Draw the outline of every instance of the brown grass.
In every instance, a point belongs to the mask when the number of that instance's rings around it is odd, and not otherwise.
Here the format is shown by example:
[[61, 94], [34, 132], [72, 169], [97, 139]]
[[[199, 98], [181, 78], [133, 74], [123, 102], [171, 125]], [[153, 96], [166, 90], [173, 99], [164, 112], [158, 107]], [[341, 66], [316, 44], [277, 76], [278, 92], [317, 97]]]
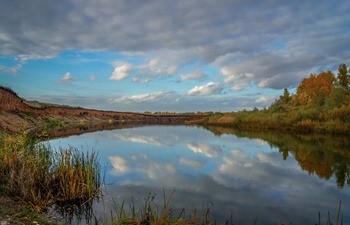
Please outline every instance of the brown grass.
[[15, 196], [20, 199], [31, 204], [33, 208], [39, 211], [45, 209], [50, 205], [57, 202], [68, 202], [83, 203], [89, 201], [100, 194], [100, 167], [95, 153], [84, 153], [72, 148], [55, 152], [48, 146], [35, 144], [29, 139], [27, 134], [13, 136], [9, 135], [2, 135], [0, 139], [0, 192]]

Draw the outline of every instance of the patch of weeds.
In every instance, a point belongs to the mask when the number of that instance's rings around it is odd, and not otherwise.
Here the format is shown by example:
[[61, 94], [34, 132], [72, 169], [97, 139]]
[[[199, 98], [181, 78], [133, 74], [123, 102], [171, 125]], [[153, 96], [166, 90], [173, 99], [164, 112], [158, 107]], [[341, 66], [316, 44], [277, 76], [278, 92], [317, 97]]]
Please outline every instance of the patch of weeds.
[[83, 204], [92, 200], [100, 194], [100, 165], [97, 158], [97, 154], [93, 152], [81, 152], [74, 148], [64, 149], [54, 152], [49, 146], [35, 144], [33, 140], [28, 140], [27, 134], [13, 136], [8, 135], [3, 136], [0, 145], [0, 184], [3, 193], [9, 194], [29, 203], [32, 207], [38, 211], [44, 210], [51, 205], [57, 202], [66, 203]]
[[15, 224], [24, 225], [29, 224], [52, 225], [62, 225], [58, 222], [53, 219], [54, 218], [49, 218], [47, 215], [41, 214], [35, 211], [27, 204], [17, 200], [14, 200], [8, 197], [0, 196], [0, 223], [5, 224]]

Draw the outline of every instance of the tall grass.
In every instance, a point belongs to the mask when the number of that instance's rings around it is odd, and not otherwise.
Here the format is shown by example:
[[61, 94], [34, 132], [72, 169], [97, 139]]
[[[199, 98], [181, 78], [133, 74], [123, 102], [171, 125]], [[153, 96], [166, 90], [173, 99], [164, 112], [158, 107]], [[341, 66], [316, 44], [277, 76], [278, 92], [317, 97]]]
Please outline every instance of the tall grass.
[[[140, 209], [136, 209], [133, 197], [130, 205], [125, 205], [124, 201], [119, 205], [117, 201], [113, 200], [115, 211], [110, 214], [110, 221], [95, 221], [96, 224], [115, 225], [200, 225], [223, 224], [241, 224], [241, 223], [234, 221], [233, 215], [222, 223], [218, 223], [215, 219], [211, 218], [211, 209], [203, 206], [202, 210], [193, 209], [191, 212], [185, 212], [185, 209], [176, 209], [171, 208], [171, 202], [174, 196], [174, 190], [168, 199], [165, 198], [165, 194], [163, 189], [164, 201], [163, 207], [161, 207], [155, 203], [155, 195], [149, 194], [145, 199], [144, 206]], [[329, 211], [324, 221], [321, 218], [321, 214], [319, 211], [316, 225], [344, 225], [344, 220], [342, 210], [342, 204], [340, 200], [335, 219], [335, 221], [332, 221], [332, 217]], [[247, 224], [261, 224], [264, 219], [260, 216], [256, 216], [252, 215], [252, 223]], [[274, 222], [275, 225], [295, 224], [291, 222]]]
[[75, 203], [82, 204], [90, 200], [99, 195], [100, 191], [100, 166], [98, 162], [96, 153], [84, 153], [72, 148], [59, 150], [55, 152], [49, 146], [41, 144], [35, 144], [29, 138], [27, 134], [19, 135], [2, 135], [0, 139], [0, 191], [7, 194], [12, 195], [29, 203], [38, 211], [42, 210], [54, 203], [60, 202]]
[[170, 206], [174, 193], [173, 191], [168, 199], [166, 199], [164, 190], [163, 192], [164, 196], [164, 203], [163, 207], [159, 207], [155, 202], [155, 195], [150, 194], [145, 198], [145, 202], [142, 208], [137, 210], [135, 207], [135, 203], [133, 199], [129, 206], [125, 206], [124, 201], [122, 204], [118, 204], [116, 201], [114, 202], [116, 210], [116, 212], [111, 212], [111, 222], [106, 222], [103, 224], [114, 225], [122, 225], [126, 224], [133, 225], [153, 225], [151, 224], [160, 225], [203, 225], [212, 224], [210, 218], [210, 209], [204, 208], [199, 212], [195, 208], [192, 214], [185, 215], [185, 209], [175, 212], [176, 210], [172, 209]]
[[100, 185], [100, 166], [98, 162], [96, 154], [94, 152], [88, 153], [81, 152], [73, 148], [67, 149], [60, 149], [58, 152], [54, 153], [53, 160], [54, 158], [54, 165], [53, 172], [54, 178], [55, 190], [57, 190], [57, 194], [56, 198], [60, 201], [73, 201], [81, 199], [84, 200], [88, 200], [94, 198], [99, 191]]

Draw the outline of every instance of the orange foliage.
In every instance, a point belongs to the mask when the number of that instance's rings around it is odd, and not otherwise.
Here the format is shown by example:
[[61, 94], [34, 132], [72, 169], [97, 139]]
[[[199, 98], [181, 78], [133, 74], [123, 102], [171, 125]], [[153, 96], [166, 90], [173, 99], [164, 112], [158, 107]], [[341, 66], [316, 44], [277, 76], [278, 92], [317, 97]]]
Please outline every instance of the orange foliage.
[[333, 87], [333, 83], [335, 80], [334, 74], [330, 71], [326, 71], [328, 72], [321, 72], [319, 75], [311, 74], [309, 78], [304, 78], [300, 84], [297, 89], [297, 99], [299, 103], [303, 105], [311, 103], [316, 96], [324, 96], [328, 95], [331, 91]]

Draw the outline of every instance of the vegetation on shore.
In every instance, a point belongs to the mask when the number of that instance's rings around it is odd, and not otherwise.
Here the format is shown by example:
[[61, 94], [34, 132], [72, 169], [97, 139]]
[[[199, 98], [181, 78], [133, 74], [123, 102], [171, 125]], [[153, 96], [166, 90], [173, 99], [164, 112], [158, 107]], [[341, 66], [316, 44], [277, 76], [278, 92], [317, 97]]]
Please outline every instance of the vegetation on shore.
[[35, 210], [40, 211], [47, 209], [48, 206], [59, 203], [64, 204], [82, 204], [91, 200], [100, 194], [100, 166], [95, 153], [84, 153], [72, 148], [54, 151], [48, 146], [41, 144], [35, 144], [27, 134], [15, 135], [9, 135], [3, 134], [0, 138], [0, 193], [15, 197], [30, 204]]
[[228, 126], [239, 128], [252, 129], [272, 129], [298, 132], [303, 133], [317, 132], [324, 133], [341, 133], [346, 134], [350, 132], [350, 72], [345, 64], [340, 64], [337, 76], [330, 71], [313, 74], [302, 80], [295, 94], [290, 94], [287, 88], [285, 89], [283, 95], [278, 98], [270, 107], [260, 110], [256, 108], [251, 111], [243, 110], [243, 111], [227, 113], [215, 113], [200, 120], [195, 122], [200, 124]]

